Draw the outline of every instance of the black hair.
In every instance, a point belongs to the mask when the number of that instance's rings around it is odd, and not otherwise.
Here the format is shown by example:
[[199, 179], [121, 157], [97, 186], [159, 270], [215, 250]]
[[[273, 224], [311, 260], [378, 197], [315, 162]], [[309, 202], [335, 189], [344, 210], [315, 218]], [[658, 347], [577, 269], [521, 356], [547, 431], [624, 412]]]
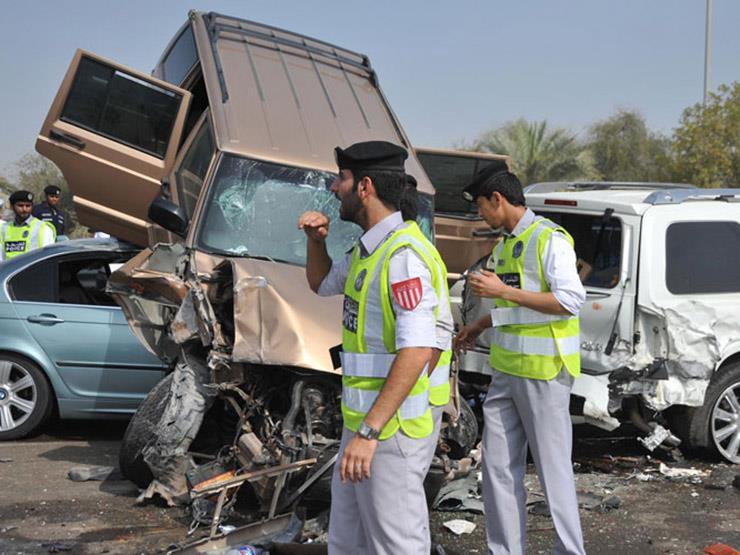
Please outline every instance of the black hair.
[[522, 185], [516, 175], [508, 171], [502, 171], [494, 174], [484, 183], [478, 187], [476, 196], [483, 196], [490, 199], [495, 191], [499, 193], [513, 206], [526, 206]]
[[402, 215], [403, 221], [416, 221], [418, 216], [418, 206], [417, 183], [416, 179], [412, 175], [406, 174], [405, 179], [404, 186], [400, 203], [400, 208]]
[[402, 210], [403, 202], [406, 186], [406, 179], [405, 174], [393, 171], [375, 170], [371, 171], [353, 171], [353, 190], [356, 191], [359, 183], [363, 177], [368, 177], [373, 183], [378, 197], [385, 206], [393, 210]]

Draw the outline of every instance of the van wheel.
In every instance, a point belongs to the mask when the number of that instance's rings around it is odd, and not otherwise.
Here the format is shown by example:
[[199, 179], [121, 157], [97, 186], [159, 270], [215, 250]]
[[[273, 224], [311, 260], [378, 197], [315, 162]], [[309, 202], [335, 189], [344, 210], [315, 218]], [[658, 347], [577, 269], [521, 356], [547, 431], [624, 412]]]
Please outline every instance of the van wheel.
[[151, 439], [157, 435], [157, 428], [170, 398], [173, 373], [166, 376], [153, 387], [140, 405], [127, 427], [123, 437], [119, 457], [119, 465], [122, 475], [141, 488], [146, 488], [153, 479], [152, 472], [143, 457], [143, 450]]
[[37, 430], [50, 415], [54, 404], [51, 388], [43, 371], [35, 364], [23, 358], [8, 354], [1, 354], [0, 359], [0, 441], [18, 439], [26, 436]]
[[688, 448], [705, 448], [733, 463], [740, 463], [740, 361], [727, 364], [718, 370], [711, 380], [706, 392], [704, 404], [700, 407], [675, 407], [670, 418], [672, 427]]

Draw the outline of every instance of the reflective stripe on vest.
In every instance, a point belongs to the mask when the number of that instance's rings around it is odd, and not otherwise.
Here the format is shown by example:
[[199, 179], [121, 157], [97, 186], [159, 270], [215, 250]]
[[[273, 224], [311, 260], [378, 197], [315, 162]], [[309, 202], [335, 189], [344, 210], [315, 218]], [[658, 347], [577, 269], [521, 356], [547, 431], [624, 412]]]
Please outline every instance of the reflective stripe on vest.
[[[344, 386], [342, 390], [342, 403], [351, 410], [361, 413], [367, 413], [372, 407], [380, 392], [379, 390], [366, 390]], [[402, 420], [410, 420], [424, 417], [429, 409], [429, 393], [428, 389], [418, 394], [408, 396], [399, 408], [399, 415]]]
[[[580, 354], [579, 321], [578, 316], [562, 315], [549, 315], [500, 299], [495, 300], [496, 307], [490, 312], [493, 327], [489, 360], [491, 367], [504, 372], [527, 378], [548, 380], [554, 378], [564, 365], [573, 376], [580, 374]], [[537, 216], [532, 224], [519, 236], [507, 238], [494, 248], [493, 255], [496, 272], [500, 274], [516, 274], [522, 290], [536, 292], [549, 292], [541, 262], [541, 255], [550, 237], [555, 231], [562, 232], [572, 245], [572, 238], [561, 228], [552, 222]]]
[[492, 326], [495, 327], [516, 324], [533, 324], [550, 322], [569, 319], [573, 316], [563, 315], [552, 315], [543, 313], [526, 307], [519, 306], [517, 307], [498, 307], [491, 310]]
[[560, 338], [555, 340], [551, 337], [541, 337], [517, 335], [506, 333], [494, 328], [491, 335], [491, 343], [509, 351], [531, 355], [557, 356], [561, 355], [565, 356], [579, 353], [580, 347], [579, 336], [573, 336]]

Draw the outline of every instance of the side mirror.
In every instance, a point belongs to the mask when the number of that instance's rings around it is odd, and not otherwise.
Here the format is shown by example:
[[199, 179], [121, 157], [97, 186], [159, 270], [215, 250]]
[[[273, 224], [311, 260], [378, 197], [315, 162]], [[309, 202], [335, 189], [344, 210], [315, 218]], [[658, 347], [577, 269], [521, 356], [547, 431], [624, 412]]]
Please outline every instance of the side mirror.
[[152, 202], [149, 207], [148, 214], [148, 218], [165, 229], [179, 236], [184, 237], [186, 233], [188, 224], [187, 218], [179, 206], [166, 199], [161, 196], [157, 196]]

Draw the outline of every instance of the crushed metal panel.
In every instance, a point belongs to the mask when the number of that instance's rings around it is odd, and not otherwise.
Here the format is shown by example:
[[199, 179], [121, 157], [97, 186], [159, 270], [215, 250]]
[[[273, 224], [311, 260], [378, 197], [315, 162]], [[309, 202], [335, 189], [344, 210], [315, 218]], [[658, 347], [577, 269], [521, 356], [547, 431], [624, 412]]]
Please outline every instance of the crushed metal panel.
[[585, 398], [583, 409], [583, 417], [586, 423], [596, 426], [609, 431], [616, 429], [621, 423], [609, 414], [609, 380], [607, 375], [592, 375], [581, 373], [574, 381], [571, 394]]
[[234, 279], [234, 315], [236, 334], [233, 351], [233, 361], [240, 362], [294, 366], [340, 374], [332, 365], [329, 349], [341, 342], [341, 297], [318, 297], [309, 288], [302, 267], [252, 259], [231, 260]]
[[139, 341], [153, 354], [168, 363], [174, 362], [179, 350], [177, 344], [171, 339], [167, 328], [171, 318], [169, 311], [180, 304], [187, 293], [187, 285], [173, 273], [178, 266], [185, 252], [183, 245], [161, 245], [154, 246], [154, 250], [146, 249], [134, 257], [116, 271], [111, 274], [106, 289], [122, 309], [132, 331]]
[[650, 387], [639, 392], [643, 400], [654, 410], [663, 410], [674, 404], [699, 406], [703, 404], [706, 390], [717, 366], [732, 349], [740, 333], [735, 306], [719, 306], [696, 300], [688, 300], [674, 306], [659, 309], [640, 306], [637, 315], [637, 327], [644, 338], [628, 366], [636, 370], [643, 368], [658, 357], [666, 358], [667, 379], [652, 381]]

